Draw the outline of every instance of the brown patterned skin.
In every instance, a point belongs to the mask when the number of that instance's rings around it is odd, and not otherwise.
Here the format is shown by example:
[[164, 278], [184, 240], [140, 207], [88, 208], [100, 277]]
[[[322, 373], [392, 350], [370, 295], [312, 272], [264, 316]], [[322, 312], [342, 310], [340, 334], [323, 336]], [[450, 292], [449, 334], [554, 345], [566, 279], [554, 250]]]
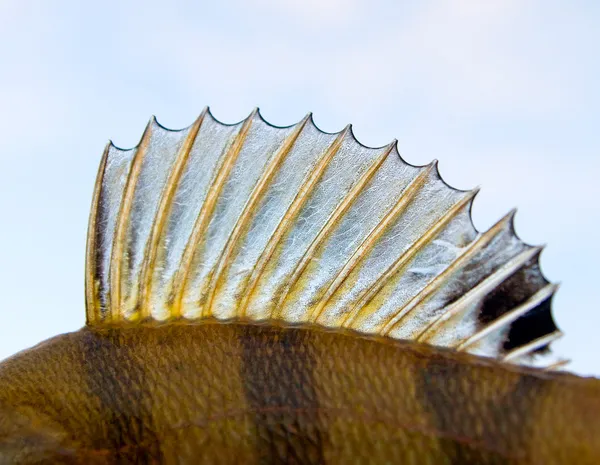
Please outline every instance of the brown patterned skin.
[[278, 463], [511, 464], [600, 464], [600, 381], [523, 369], [420, 345], [312, 329], [295, 329], [239, 324], [172, 324], [98, 330], [87, 329], [53, 338], [0, 364], [0, 464], [211, 463], [273, 464]]

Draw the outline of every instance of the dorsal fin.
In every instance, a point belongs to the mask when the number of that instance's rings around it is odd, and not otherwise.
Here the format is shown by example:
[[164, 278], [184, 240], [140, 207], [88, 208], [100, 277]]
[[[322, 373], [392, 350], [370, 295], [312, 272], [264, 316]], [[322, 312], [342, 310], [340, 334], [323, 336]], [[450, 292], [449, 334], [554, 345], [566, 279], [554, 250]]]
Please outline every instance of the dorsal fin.
[[560, 335], [551, 315], [550, 302], [557, 287], [546, 280], [539, 269], [540, 248], [526, 245], [513, 232], [513, 211], [486, 232], [479, 233], [472, 224], [470, 210], [476, 191], [455, 190], [442, 181], [435, 162], [423, 167], [411, 166], [400, 157], [395, 142], [380, 148], [367, 148], [356, 141], [350, 126], [335, 135], [318, 130], [310, 115], [291, 127], [275, 127], [264, 121], [257, 110], [239, 124], [220, 124], [206, 108], [192, 126], [179, 131], [167, 130], [151, 119], [137, 148], [122, 151], [109, 143], [102, 160], [94, 194], [89, 228], [86, 273], [87, 324], [91, 326], [215, 318], [221, 320], [277, 321], [289, 324], [312, 324], [429, 343], [519, 363], [556, 365], [561, 363], [546, 357], [549, 343]]

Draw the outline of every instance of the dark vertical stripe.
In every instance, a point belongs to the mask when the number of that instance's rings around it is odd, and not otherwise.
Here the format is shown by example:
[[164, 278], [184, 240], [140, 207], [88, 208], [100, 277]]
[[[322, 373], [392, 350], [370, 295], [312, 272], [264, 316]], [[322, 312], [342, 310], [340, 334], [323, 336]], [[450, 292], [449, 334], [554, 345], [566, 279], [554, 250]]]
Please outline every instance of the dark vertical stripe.
[[313, 385], [312, 370], [315, 363], [314, 354], [310, 341], [310, 332], [297, 329], [284, 329], [268, 327], [248, 326], [240, 328], [240, 338], [242, 346], [242, 363], [241, 370], [247, 402], [253, 411], [257, 436], [257, 450], [261, 464], [314, 464], [323, 463], [323, 438], [318, 422], [318, 398]]
[[143, 399], [147, 396], [144, 369], [127, 344], [122, 344], [119, 330], [109, 330], [101, 333], [84, 329], [83, 346], [83, 360], [88, 388], [92, 396], [99, 405], [100, 422], [95, 427], [93, 447], [110, 457], [111, 463], [124, 464], [148, 464], [161, 462], [160, 444], [151, 423], [151, 413]]
[[498, 377], [491, 376], [487, 380], [485, 370], [481, 367], [474, 367], [444, 359], [433, 359], [421, 373], [418, 389], [422, 405], [432, 420], [436, 429], [444, 434], [439, 443], [452, 464], [496, 464], [501, 465], [528, 460], [528, 445], [536, 424], [535, 412], [538, 400], [543, 399], [547, 386], [544, 381], [532, 376], [515, 374], [513, 386], [494, 384]]

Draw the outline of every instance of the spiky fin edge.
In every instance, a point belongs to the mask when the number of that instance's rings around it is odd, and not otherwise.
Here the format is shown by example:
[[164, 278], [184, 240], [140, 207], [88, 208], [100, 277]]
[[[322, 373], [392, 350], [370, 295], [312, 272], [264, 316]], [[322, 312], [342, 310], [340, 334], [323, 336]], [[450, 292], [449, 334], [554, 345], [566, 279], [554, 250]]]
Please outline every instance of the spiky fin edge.
[[[230, 158], [225, 160], [225, 170], [219, 169], [215, 182], [221, 186], [228, 182], [230, 173], [237, 160], [240, 151], [244, 148], [249, 129], [257, 122], [274, 129], [291, 131], [292, 135], [285, 139], [284, 144], [277, 152], [282, 159], [286, 157], [307, 125], [324, 135], [334, 136], [333, 144], [328, 149], [331, 158], [336, 155], [342, 144], [355, 144], [359, 150], [369, 151], [380, 150], [382, 154], [372, 166], [377, 167], [367, 176], [360, 179], [367, 179], [361, 188], [365, 187], [384, 161], [395, 151], [401, 164], [420, 170], [413, 182], [427, 182], [433, 170], [438, 179], [451, 191], [467, 194], [458, 204], [457, 211], [468, 205], [470, 226], [477, 234], [476, 244], [490, 236], [497, 225], [484, 234], [478, 233], [472, 221], [470, 210], [477, 191], [459, 191], [446, 184], [439, 174], [436, 162], [422, 167], [414, 167], [402, 159], [398, 152], [396, 141], [382, 148], [369, 148], [357, 141], [350, 126], [336, 134], [325, 133], [316, 126], [310, 113], [299, 123], [285, 127], [277, 127], [265, 121], [257, 109], [247, 118], [240, 123], [228, 125], [218, 122], [207, 107], [196, 121], [190, 127], [177, 131], [171, 131], [161, 126], [152, 118], [139, 145], [129, 150], [122, 150], [109, 143], [104, 151], [94, 191], [87, 241], [86, 290], [87, 324], [91, 326], [109, 324], [126, 324], [154, 319], [147, 303], [151, 296], [153, 266], [166, 216], [193, 146], [204, 122], [207, 118], [224, 128], [241, 126], [229, 149]], [[143, 260], [141, 296], [141, 307], [135, 319], [127, 319], [120, 313], [122, 280], [120, 274], [122, 264], [121, 259], [131, 213], [133, 198], [135, 194], [145, 152], [149, 149], [155, 131], [164, 131], [168, 133], [188, 133], [183, 144], [182, 155], [175, 157], [174, 167], [160, 197], [160, 204], [157, 211], [149, 242], [144, 248], [147, 252]], [[134, 154], [132, 158], [122, 199], [120, 204], [110, 261], [110, 303], [108, 312], [103, 312], [99, 305], [98, 292], [98, 274], [106, 271], [99, 268], [97, 236], [99, 225], [98, 218], [103, 188], [102, 184], [109, 156], [111, 151], [130, 152]], [[329, 301], [363, 258], [363, 254], [370, 253], [380, 236], [387, 231], [389, 226], [384, 218], [369, 235], [373, 240], [369, 243], [369, 238], [365, 238], [362, 246], [356, 250], [328, 286], [323, 298], [310, 311], [310, 316], [307, 321], [318, 322]], [[216, 273], [212, 274], [209, 282], [208, 305], [197, 320], [211, 317], [211, 305], [215, 295], [217, 285], [229, 263], [232, 248], [244, 227], [251, 221], [254, 206], [258, 204], [261, 199], [259, 194], [249, 198], [243, 214], [237, 221], [233, 231], [229, 234], [227, 244], [219, 256]], [[443, 275], [447, 275], [465, 259], [463, 255], [437, 276], [394, 315], [392, 315], [377, 333], [389, 335], [408, 311], [419, 306], [425, 298], [429, 298], [432, 293], [438, 292], [443, 283]], [[546, 351], [550, 342], [561, 335], [550, 315], [553, 330], [539, 337], [513, 348], [501, 357], [507, 361], [522, 363], [528, 363], [534, 354]], [[192, 234], [195, 239], [188, 242], [190, 249], [184, 253], [184, 267], [183, 288], [178, 287], [177, 299], [181, 299], [191, 267], [196, 244], [205, 233], [219, 198], [220, 191], [216, 192], [208, 191], [209, 206], [206, 210], [204, 203], [201, 211], [205, 211], [205, 218]], [[467, 350], [475, 343], [489, 334], [507, 329], [501, 323], [509, 324], [524, 315], [519, 315], [511, 320], [511, 315], [515, 315], [527, 306], [527, 302], [517, 306], [514, 312], [507, 312], [492, 322], [469, 335], [453, 342], [451, 346], [458, 350]], [[252, 320], [246, 313], [248, 302], [260, 280], [273, 252], [267, 247], [257, 263], [258, 267], [251, 273], [250, 282], [241, 298], [240, 312], [234, 317]], [[427, 337], [437, 327], [445, 323], [460, 312], [461, 298], [448, 304], [445, 311], [437, 315], [417, 334], [411, 338], [421, 341], [436, 343], [434, 338]], [[275, 156], [267, 166], [261, 178], [264, 183], [253, 190], [253, 193], [269, 190], [269, 184], [282, 162]], [[539, 269], [539, 249], [523, 244], [514, 232], [513, 223], [514, 211], [498, 224], [509, 223], [513, 236], [526, 248], [520, 254], [531, 258], [535, 255], [534, 266]], [[388, 268], [387, 272], [391, 275], [408, 265], [412, 258], [410, 254], [419, 252], [419, 239], [409, 247], [409, 254], [403, 254], [404, 260], [396, 263], [396, 269]], [[301, 204], [293, 213], [288, 222], [284, 221], [279, 225], [281, 232], [274, 235], [280, 239], [275, 240], [273, 247], [279, 247], [283, 234], [287, 233], [286, 226], [297, 219], [298, 210], [305, 204]], [[284, 301], [295, 282], [300, 276], [306, 263], [305, 258], [295, 269], [291, 283], [285, 288]], [[539, 275], [546, 284], [544, 288], [546, 300], [551, 300], [556, 288], [543, 277], [540, 270]], [[343, 317], [343, 326], [347, 326], [362, 311], [360, 306], [354, 306], [352, 317], [349, 313]], [[405, 206], [401, 204], [392, 208], [385, 217], [394, 220], [397, 215], [401, 215]], [[493, 281], [496, 274], [506, 272], [505, 266], [499, 268], [475, 287], [485, 287], [485, 282]], [[182, 317], [181, 305], [176, 305], [167, 320], [172, 321]], [[370, 292], [375, 292], [373, 286], [384, 287], [387, 283], [374, 282], [366, 293], [362, 292], [362, 300]], [[331, 214], [342, 217], [350, 206], [344, 205]], [[439, 231], [430, 232], [436, 228], [444, 229], [436, 223], [429, 230], [431, 235], [435, 237]], [[279, 310], [271, 315], [287, 321], [285, 316]], [[412, 201], [412, 196], [402, 196], [403, 202], [408, 203]], [[351, 196], [361, 195], [361, 189], [354, 189]], [[319, 182], [322, 173], [317, 170], [315, 183]], [[314, 251], [307, 250], [309, 262], [312, 258]], [[322, 171], [328, 167], [327, 155], [325, 159]], [[557, 366], [562, 362], [553, 361], [550, 365]], [[416, 187], [406, 187], [410, 193]], [[451, 221], [454, 217], [450, 215], [445, 221]], [[463, 253], [467, 255], [474, 253], [468, 250]], [[318, 236], [317, 245], [323, 238]], [[525, 314], [533, 308], [527, 308]], [[298, 324], [295, 320], [289, 324]], [[368, 244], [366, 252], [364, 244]], [[471, 294], [477, 293], [476, 288]]]

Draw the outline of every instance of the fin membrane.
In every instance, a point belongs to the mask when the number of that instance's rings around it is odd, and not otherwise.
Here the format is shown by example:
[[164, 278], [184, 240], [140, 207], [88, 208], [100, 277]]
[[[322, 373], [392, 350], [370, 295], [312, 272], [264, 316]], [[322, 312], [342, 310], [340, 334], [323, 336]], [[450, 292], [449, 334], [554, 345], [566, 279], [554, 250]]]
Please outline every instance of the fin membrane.
[[367, 148], [356, 141], [349, 126], [337, 134], [324, 133], [316, 127], [310, 115], [291, 127], [274, 127], [263, 120], [257, 110], [237, 125], [220, 124], [206, 108], [193, 125], [177, 132], [165, 129], [152, 118], [137, 148], [123, 151], [109, 143], [102, 160], [94, 194], [88, 237], [86, 273], [87, 324], [92, 326], [146, 321], [197, 320], [208, 318], [258, 321], [277, 320], [290, 324], [307, 323], [429, 343], [523, 364], [537, 364], [550, 342], [560, 335], [551, 316], [550, 302], [557, 287], [546, 280], [538, 267], [541, 248], [525, 245], [514, 233], [512, 212], [483, 234], [475, 230], [469, 213], [476, 191], [460, 191], [447, 186], [439, 175], [436, 163], [417, 168], [401, 159], [395, 143], [379, 148]]

